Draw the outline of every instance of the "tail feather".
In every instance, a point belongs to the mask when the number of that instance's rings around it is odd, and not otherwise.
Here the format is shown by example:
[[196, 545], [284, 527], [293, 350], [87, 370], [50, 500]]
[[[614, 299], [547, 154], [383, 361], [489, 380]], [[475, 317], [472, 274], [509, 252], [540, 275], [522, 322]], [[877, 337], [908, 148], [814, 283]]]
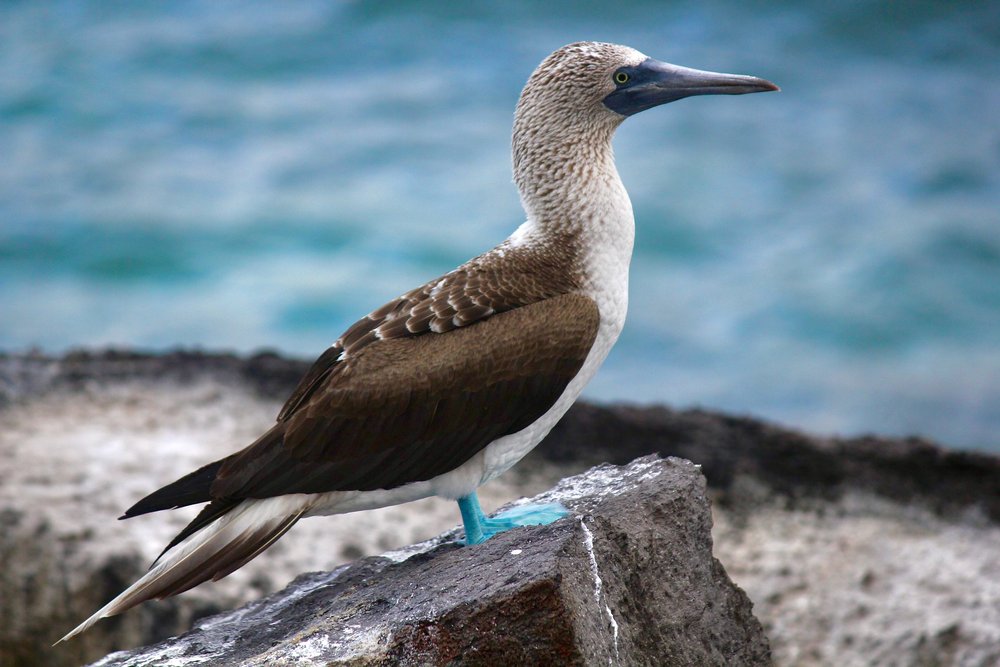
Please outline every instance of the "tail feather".
[[209, 464], [151, 493], [133, 505], [119, 519], [126, 519], [152, 512], [176, 508], [211, 501], [210, 487], [219, 469], [225, 461], [224, 459]]
[[227, 512], [167, 550], [141, 578], [89, 618], [58, 641], [65, 641], [90, 628], [102, 618], [115, 615], [148, 600], [166, 598], [183, 592], [209, 579], [216, 581], [228, 575], [261, 553], [292, 527], [309, 508], [303, 495], [292, 495], [261, 499], [247, 499], [234, 506]]
[[232, 550], [228, 560], [220, 562], [212, 576], [212, 582], [217, 581], [227, 576], [244, 565], [267, 549], [295, 524], [305, 511], [304, 509], [288, 517], [277, 526], [269, 530], [268, 534], [255, 535], [252, 539], [245, 541], [241, 548]]
[[231, 500], [214, 500], [204, 507], [201, 511], [181, 532], [176, 535], [157, 557], [150, 568], [154, 567], [166, 553], [195, 533], [214, 522], [231, 511], [242, 502], [241, 498]]

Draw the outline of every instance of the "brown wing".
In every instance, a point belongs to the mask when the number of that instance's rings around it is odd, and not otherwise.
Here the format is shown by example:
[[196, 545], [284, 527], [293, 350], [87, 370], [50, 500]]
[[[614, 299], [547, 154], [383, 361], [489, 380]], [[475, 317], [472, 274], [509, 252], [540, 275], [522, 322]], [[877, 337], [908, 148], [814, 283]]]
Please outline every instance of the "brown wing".
[[[537, 376], [510, 376], [466, 395], [433, 396], [413, 383], [411, 395], [381, 394], [360, 400], [373, 390], [357, 377], [371, 372], [370, 367], [395, 354], [402, 364], [419, 361], [426, 350], [449, 349], [446, 337], [432, 335], [484, 324], [496, 316], [533, 304], [546, 302], [553, 312], [566, 308], [565, 317], [581, 317], [580, 326], [596, 326], [596, 309], [577, 307], [579, 314], [557, 299], [578, 289], [578, 276], [572, 269], [574, 243], [569, 239], [559, 243], [560, 253], [544, 253], [530, 246], [510, 247], [508, 243], [388, 303], [354, 324], [315, 362], [284, 405], [274, 427], [241, 452], [209, 464], [146, 496], [126, 511], [122, 518], [214, 500], [179, 538], [225, 513], [242, 497], [293, 492], [281, 490], [283, 482], [264, 483], [259, 481], [278, 470], [297, 475], [303, 461], [313, 461], [312, 447], [322, 450], [312, 465], [308, 488], [322, 489], [324, 483], [346, 485], [354, 478], [373, 484], [378, 477], [366, 469], [395, 443], [387, 439], [380, 440], [372, 433], [431, 429], [434, 424], [445, 422], [444, 410], [455, 410], [456, 401], [487, 405], [509, 391], [514, 394], [482, 420], [475, 432], [453, 437], [469, 442], [472, 453], [489, 441], [491, 432], [511, 432], [544, 412], [565, 385], [564, 370], [546, 369], [543, 359]], [[539, 333], [565, 343], [563, 365], [576, 363], [573, 358], [576, 333], [571, 329]], [[411, 453], [427, 446], [426, 437], [412, 436]], [[322, 417], [319, 396], [326, 394], [331, 413]], [[496, 350], [514, 359], [525, 351], [515, 346], [512, 351]], [[344, 413], [351, 401], [362, 403], [353, 415]], [[401, 470], [394, 475], [382, 474], [392, 481], [408, 478]], [[423, 401], [423, 406], [436, 405], [433, 417], [418, 406]], [[352, 450], [367, 450], [371, 456], [349, 455]], [[374, 415], [370, 407], [380, 400], [382, 408]], [[416, 339], [426, 337], [436, 342], [416, 344]], [[446, 387], [449, 377], [429, 387]], [[488, 329], [480, 334], [486, 340], [493, 336]], [[318, 467], [326, 455], [330, 465]], [[552, 326], [577, 326], [572, 321]], [[502, 251], [502, 263], [497, 261], [496, 251]], [[367, 358], [370, 349], [380, 351]], [[223, 479], [215, 483], [224, 467]]]
[[437, 279], [429, 282], [387, 303], [354, 324], [316, 360], [284, 405], [278, 416], [279, 422], [289, 419], [327, 379], [341, 363], [374, 342], [450, 331], [473, 324], [497, 314], [574, 291], [579, 288], [577, 274], [566, 269], [575, 260], [571, 250], [576, 245], [568, 241], [562, 245], [567, 249], [559, 253], [542, 253], [531, 247], [505, 250], [504, 262], [488, 261], [488, 253]]
[[593, 344], [599, 322], [598, 306], [589, 298], [575, 294], [565, 294], [501, 313], [441, 336], [428, 335], [377, 340], [329, 367], [320, 380], [314, 382], [269, 434], [241, 452], [225, 460], [211, 485], [212, 498], [268, 497], [280, 494], [387, 488], [434, 477], [457, 467], [498, 437], [522, 430], [547, 411], [580, 369]]

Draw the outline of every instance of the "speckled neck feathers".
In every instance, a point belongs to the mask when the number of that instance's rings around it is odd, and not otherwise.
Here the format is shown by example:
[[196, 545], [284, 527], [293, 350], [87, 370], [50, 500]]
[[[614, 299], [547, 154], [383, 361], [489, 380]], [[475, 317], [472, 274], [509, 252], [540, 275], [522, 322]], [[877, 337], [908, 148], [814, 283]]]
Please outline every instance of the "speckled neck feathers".
[[624, 117], [607, 109], [601, 101], [612, 87], [611, 76], [614, 69], [623, 64], [639, 62], [646, 56], [630, 48], [601, 43], [576, 43], [559, 49], [542, 62], [529, 79], [521, 95], [515, 115], [512, 145], [514, 179], [529, 218], [544, 232], [559, 230], [578, 232], [582, 229], [619, 221], [608, 218], [624, 212], [623, 203], [631, 214], [630, 204], [615, 167], [611, 139]]

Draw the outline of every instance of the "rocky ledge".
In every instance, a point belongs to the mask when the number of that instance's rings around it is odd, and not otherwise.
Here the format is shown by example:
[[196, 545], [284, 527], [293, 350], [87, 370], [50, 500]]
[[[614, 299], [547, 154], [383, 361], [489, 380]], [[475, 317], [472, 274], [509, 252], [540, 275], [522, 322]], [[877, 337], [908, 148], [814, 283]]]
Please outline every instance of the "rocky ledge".
[[[643, 455], [679, 456], [701, 464], [712, 503], [714, 552], [732, 579], [750, 595], [778, 665], [1000, 665], [1000, 459], [989, 454], [954, 451], [917, 438], [843, 438], [809, 435], [752, 418], [662, 407], [600, 406], [579, 403], [524, 462], [480, 490], [486, 509], [546, 490], [559, 480], [605, 461], [621, 465]], [[113, 519], [141, 496], [206, 462], [244, 446], [272, 422], [282, 400], [308, 364], [267, 353], [250, 357], [189, 352], [154, 354], [110, 351], [51, 357], [36, 353], [0, 356], [0, 665], [70, 666], [186, 632], [201, 619], [272, 594], [301, 572], [332, 571], [359, 558], [419, 543], [459, 522], [454, 503], [432, 499], [376, 511], [303, 521], [262, 556], [224, 580], [101, 622], [81, 637], [52, 649], [50, 644], [135, 578], [192, 515], [181, 510], [120, 522]], [[603, 582], [612, 573], [603, 527], [588, 521]], [[438, 545], [409, 565], [450, 562], [452, 547]], [[568, 520], [550, 529], [575, 531], [565, 544], [580, 545], [583, 526]], [[629, 608], [613, 606], [620, 629]]]
[[227, 665], [396, 665], [526, 664], [770, 665], [769, 646], [748, 598], [730, 579], [712, 554], [711, 517], [701, 471], [687, 460], [642, 457], [625, 467], [601, 466], [563, 482], [530, 502], [562, 502], [572, 514], [549, 526], [514, 529], [473, 547], [461, 547], [454, 531], [401, 552], [363, 559], [332, 571], [300, 576], [281, 592], [236, 610], [201, 620], [185, 635], [139, 650], [113, 654], [96, 664], [102, 667], [200, 664]]

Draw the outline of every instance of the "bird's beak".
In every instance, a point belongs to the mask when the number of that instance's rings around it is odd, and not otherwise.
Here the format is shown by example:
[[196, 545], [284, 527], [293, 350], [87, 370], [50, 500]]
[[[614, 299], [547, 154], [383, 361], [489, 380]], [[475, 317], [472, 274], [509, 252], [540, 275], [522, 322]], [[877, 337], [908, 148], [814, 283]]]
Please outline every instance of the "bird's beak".
[[629, 116], [653, 107], [687, 97], [698, 95], [725, 94], [733, 95], [781, 90], [769, 81], [752, 76], [728, 74], [698, 70], [674, 65], [649, 58], [637, 66], [619, 70], [627, 76], [627, 81], [619, 84], [617, 89], [604, 99], [605, 106], [622, 115]]

